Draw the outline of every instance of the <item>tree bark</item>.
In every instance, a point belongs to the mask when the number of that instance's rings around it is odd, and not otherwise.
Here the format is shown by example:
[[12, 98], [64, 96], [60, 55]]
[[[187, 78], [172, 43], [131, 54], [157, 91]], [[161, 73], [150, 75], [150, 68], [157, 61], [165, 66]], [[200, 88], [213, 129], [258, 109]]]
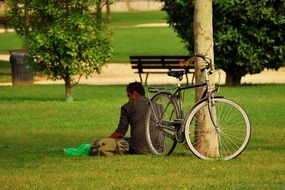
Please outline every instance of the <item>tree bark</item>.
[[226, 72], [226, 84], [224, 85], [229, 86], [239, 86], [241, 84], [241, 80], [242, 76], [236, 75], [234, 75], [231, 73]]
[[[195, 0], [194, 11], [194, 35], [195, 41], [194, 45], [195, 53], [204, 55], [212, 59], [214, 63], [213, 38], [212, 13], [212, 0]], [[207, 109], [203, 109], [201, 115], [198, 119], [198, 123], [204, 123], [204, 126], [196, 125], [196, 136], [195, 138], [197, 142], [197, 146], [196, 147], [198, 151], [205, 155], [209, 155], [211, 157], [215, 157], [219, 155], [218, 146], [218, 139], [216, 134]], [[202, 72], [201, 74], [201, 68], [203, 68], [203, 62], [201, 58], [196, 58], [195, 63], [195, 80], [199, 83], [206, 81]], [[200, 100], [201, 97], [204, 90], [203, 88], [196, 88], [196, 101]], [[210, 77], [210, 81], [213, 81]]]
[[102, 19], [102, 8], [100, 7], [96, 7], [96, 16], [97, 20], [101, 21]]
[[102, 20], [102, 2], [103, 4], [102, 0], [100, 0], [96, 2], [96, 12], [95, 16], [96, 14], [96, 19], [100, 21]]
[[65, 90], [66, 94], [65, 98], [66, 96], [66, 101], [68, 102], [72, 102], [73, 100], [72, 91], [71, 78], [69, 77], [67, 77], [64, 79], [65, 83]]
[[127, 6], [128, 11], [133, 11], [131, 9], [130, 0], [127, 0], [126, 4]]
[[28, 49], [28, 43], [29, 27], [29, 22], [30, 24], [29, 17], [30, 17], [29, 14], [28, 2], [29, 1], [25, 0], [24, 5], [24, 10], [25, 20], [24, 35], [24, 47], [27, 51]]
[[106, 0], [106, 8], [107, 20], [110, 24], [112, 20], [111, 10], [110, 5], [110, 0]]

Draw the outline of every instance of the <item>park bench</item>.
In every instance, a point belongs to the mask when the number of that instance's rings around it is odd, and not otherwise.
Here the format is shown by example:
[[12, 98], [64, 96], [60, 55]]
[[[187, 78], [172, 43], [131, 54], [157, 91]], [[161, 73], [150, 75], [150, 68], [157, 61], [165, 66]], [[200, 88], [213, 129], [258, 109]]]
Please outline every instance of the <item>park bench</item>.
[[184, 69], [186, 74], [185, 73], [187, 84], [189, 84], [188, 74], [192, 74], [192, 83], [194, 82], [194, 78], [195, 68], [194, 64], [192, 65], [187, 65], [187, 67], [185, 63], [189, 58], [189, 56], [185, 56], [173, 55], [169, 56], [163, 55], [157, 55], [145, 56], [137, 55], [135, 56], [129, 56], [130, 61], [132, 68], [133, 69], [138, 70], [134, 73], [138, 73], [140, 78], [141, 83], [143, 83], [142, 74], [146, 74], [145, 81], [145, 85], [147, 85], [147, 83], [148, 75], [152, 73], [153, 74], [165, 74], [169, 72], [167, 71], [174, 70], [179, 70]]

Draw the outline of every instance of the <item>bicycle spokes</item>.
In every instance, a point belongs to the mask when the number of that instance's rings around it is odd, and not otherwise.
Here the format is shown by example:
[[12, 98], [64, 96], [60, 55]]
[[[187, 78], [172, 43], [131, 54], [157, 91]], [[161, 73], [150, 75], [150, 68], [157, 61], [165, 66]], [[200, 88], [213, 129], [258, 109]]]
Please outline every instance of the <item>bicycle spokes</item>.
[[[185, 137], [188, 145], [194, 154], [200, 158], [205, 159], [217, 158], [226, 160], [231, 159], [239, 155], [243, 151], [247, 144], [249, 140], [251, 131], [250, 128], [250, 123], [247, 115], [242, 108], [235, 103], [229, 100], [221, 98], [216, 98], [215, 101], [213, 112], [215, 119], [217, 123], [217, 127], [214, 126], [211, 120], [207, 119], [208, 116], [210, 119], [210, 112], [207, 108], [207, 101], [200, 103], [192, 112], [186, 119], [185, 130]], [[209, 149], [205, 151], [205, 149], [200, 147], [208, 147]], [[214, 153], [211, 153], [211, 150], [216, 150]]]
[[174, 120], [178, 117], [178, 111], [177, 113], [176, 103], [169, 98], [169, 94], [164, 93], [160, 93], [151, 100], [150, 113], [147, 118], [146, 125], [146, 139], [152, 153], [159, 155], [168, 155], [173, 151], [175, 147], [177, 142], [175, 136], [176, 131], [175, 124]]

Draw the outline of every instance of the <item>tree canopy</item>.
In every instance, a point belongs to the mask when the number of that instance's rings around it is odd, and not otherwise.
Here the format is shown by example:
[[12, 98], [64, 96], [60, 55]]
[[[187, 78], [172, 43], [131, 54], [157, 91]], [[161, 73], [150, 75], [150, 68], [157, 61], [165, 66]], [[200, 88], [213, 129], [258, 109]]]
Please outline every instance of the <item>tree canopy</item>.
[[[277, 69], [285, 62], [285, 41], [284, 37], [285, 21], [285, 0], [213, 0], [213, 7], [214, 46], [215, 58], [215, 63], [217, 67], [222, 69], [227, 73], [226, 84], [231, 85], [236, 85], [240, 84], [241, 77], [247, 74], [253, 74], [261, 72], [264, 68]], [[168, 14], [168, 22], [175, 30], [185, 43], [190, 53], [193, 53], [194, 48], [193, 25], [194, 0], [161, 0], [165, 3], [163, 8]]]
[[55, 0], [10, 0], [9, 3], [10, 8], [8, 14], [10, 22], [16, 30], [18, 34], [25, 37], [26, 49], [32, 61], [32, 66], [36, 71], [41, 72], [53, 79], [62, 79], [65, 81], [66, 93], [66, 98], [72, 98], [71, 87], [76, 84], [78, 78], [83, 75], [87, 76], [94, 72], [99, 73], [102, 67], [110, 58], [112, 49], [110, 45], [110, 33], [107, 27], [101, 20], [97, 20], [95, 16], [90, 9], [98, 0], [71, 0], [67, 1]]

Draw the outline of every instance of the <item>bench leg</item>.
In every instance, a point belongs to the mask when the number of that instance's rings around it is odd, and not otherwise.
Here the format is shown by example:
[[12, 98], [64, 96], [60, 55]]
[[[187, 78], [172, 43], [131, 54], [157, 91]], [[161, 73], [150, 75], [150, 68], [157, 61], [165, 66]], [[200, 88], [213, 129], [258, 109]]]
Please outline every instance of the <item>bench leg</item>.
[[[139, 75], [141, 84], [143, 84], [142, 74], [140, 72]], [[150, 73], [147, 73], [146, 76], [144, 84], [147, 85], [148, 74]]]
[[185, 76], [186, 74], [186, 83], [188, 86], [189, 83], [188, 74], [186, 72]]
[[145, 81], [145, 85], [147, 85], [147, 81], [149, 73], [147, 73], [146, 76]]
[[141, 84], [143, 84], [143, 82], [142, 77], [140, 72], [139, 75]]
[[[195, 74], [194, 73], [190, 73], [192, 74], [191, 84], [193, 85], [194, 84]], [[189, 83], [188, 74], [186, 74], [187, 86]]]

